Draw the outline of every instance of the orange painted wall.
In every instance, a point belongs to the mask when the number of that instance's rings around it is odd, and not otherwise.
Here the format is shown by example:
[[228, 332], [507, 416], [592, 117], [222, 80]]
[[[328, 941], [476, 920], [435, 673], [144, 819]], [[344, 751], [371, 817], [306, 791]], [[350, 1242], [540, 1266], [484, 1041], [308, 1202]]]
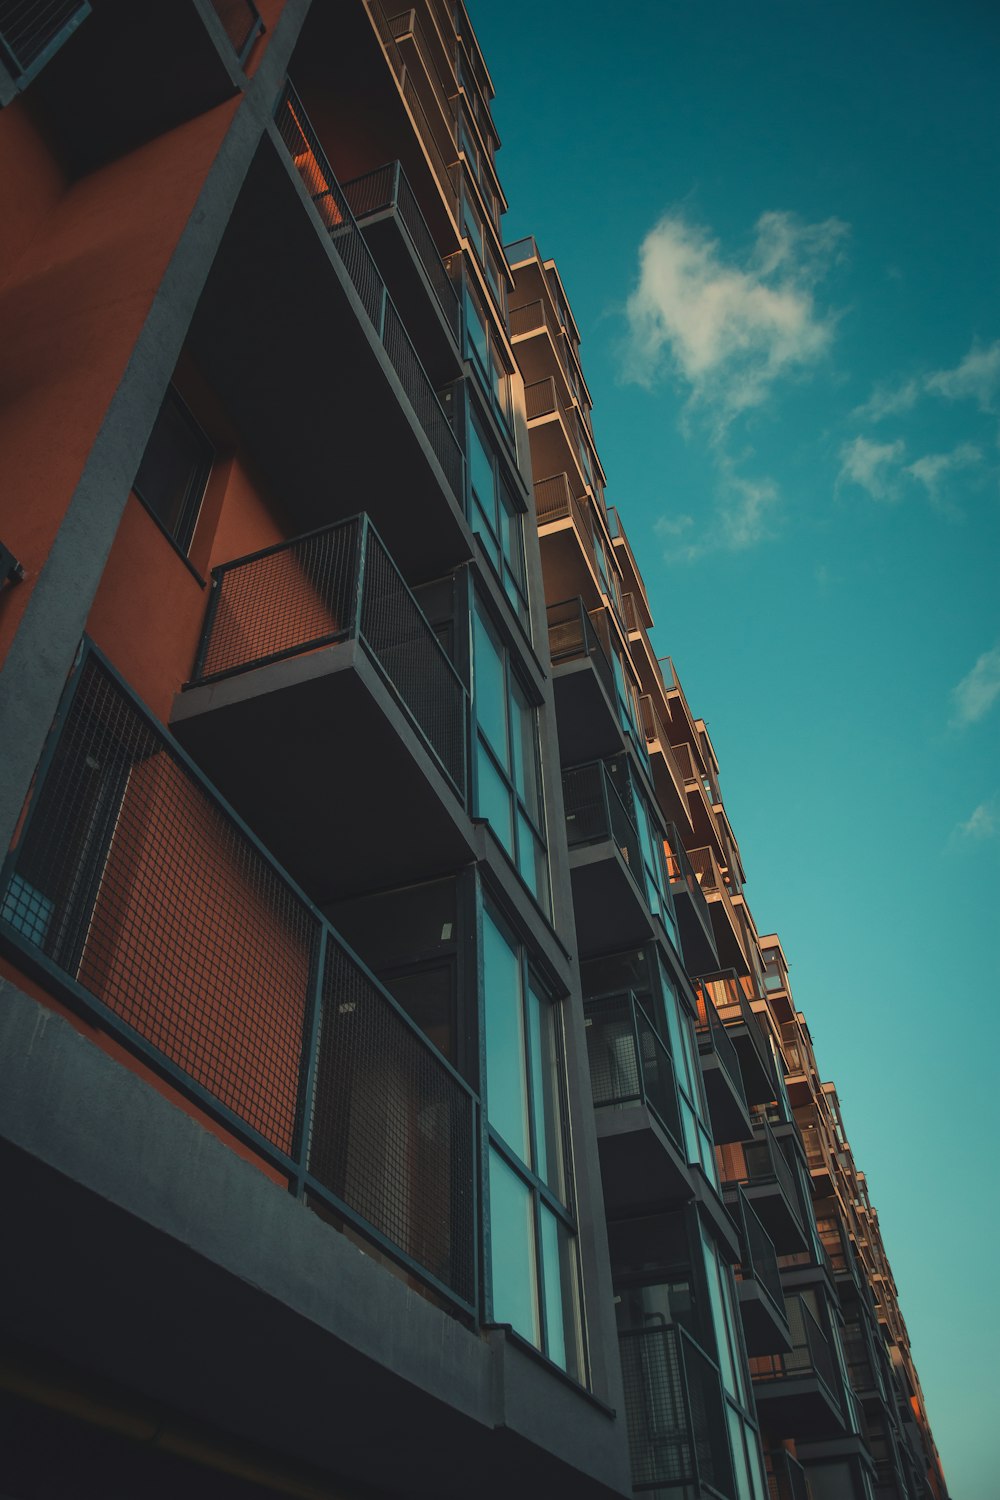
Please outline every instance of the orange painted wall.
[[[235, 98], [84, 178], [60, 194], [50, 168], [38, 167], [39, 184], [12, 235], [6, 223], [0, 227], [0, 241], [11, 246], [12, 260], [0, 290], [0, 520], [0, 535], [26, 568], [26, 578], [11, 593], [0, 616], [0, 660], [5, 655], [142, 328], [168, 264], [239, 102]], [[7, 109], [0, 118], [0, 187], [25, 174], [24, 160], [38, 164], [37, 142], [25, 144], [23, 126], [6, 129]]]

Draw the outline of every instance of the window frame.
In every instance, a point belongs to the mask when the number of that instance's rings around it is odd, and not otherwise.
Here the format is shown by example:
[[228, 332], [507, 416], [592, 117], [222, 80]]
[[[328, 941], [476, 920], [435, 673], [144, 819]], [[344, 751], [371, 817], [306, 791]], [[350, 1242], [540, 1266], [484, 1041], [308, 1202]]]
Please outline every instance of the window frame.
[[[482, 1139], [483, 1273], [481, 1281], [485, 1324], [512, 1328], [513, 1333], [570, 1379], [589, 1389], [590, 1370], [579, 1237], [576, 1186], [570, 1122], [564, 1011], [517, 932], [490, 895], [481, 886], [477, 927], [481, 958], [479, 994], [480, 1063], [479, 1091]], [[485, 927], [488, 920], [515, 957], [518, 979], [520, 1078], [525, 1101], [526, 1137], [530, 1163], [521, 1158], [490, 1120], [486, 998]], [[507, 1322], [497, 1325], [493, 1298], [492, 1213], [490, 1165], [494, 1155], [530, 1194], [532, 1238], [530, 1247], [534, 1277], [538, 1342], [527, 1331]], [[545, 1125], [538, 1120], [530, 1026], [530, 997], [533, 993], [540, 1005], [551, 1007], [560, 1130], [561, 1170], [565, 1201], [538, 1171], [538, 1133]], [[553, 1358], [550, 1348], [548, 1309], [553, 1288], [546, 1289], [545, 1250], [543, 1240], [543, 1208], [567, 1234], [573, 1259], [572, 1286], [559, 1285], [554, 1291], [564, 1309], [568, 1297], [573, 1296], [577, 1324], [572, 1330], [564, 1326], [565, 1365]], [[574, 1342], [579, 1373], [574, 1375], [569, 1350]]]
[[[477, 533], [477, 520], [481, 519], [488, 536], [481, 539], [484, 550], [504, 595], [530, 643], [532, 638], [524, 526], [527, 509], [517, 504], [517, 487], [512, 481], [512, 468], [492, 440], [487, 422], [480, 418], [474, 402], [466, 393], [466, 444], [468, 487], [468, 520], [473, 531]], [[474, 439], [478, 443], [492, 469], [494, 515], [491, 522], [475, 488], [475, 472], [471, 458]], [[508, 558], [500, 526], [501, 510], [511, 519], [517, 517], [518, 554], [521, 576], [519, 581], [516, 569]], [[499, 559], [499, 565], [494, 559], [491, 545]], [[510, 502], [510, 509], [504, 503], [505, 499]]]
[[[212, 473], [218, 457], [217, 449], [175, 386], [170, 381], [160, 405], [130, 489], [160, 529], [190, 566], [190, 552]], [[140, 480], [146, 456], [161, 418], [169, 406], [201, 447], [201, 454], [189, 476], [177, 526], [173, 529], [142, 491]]]

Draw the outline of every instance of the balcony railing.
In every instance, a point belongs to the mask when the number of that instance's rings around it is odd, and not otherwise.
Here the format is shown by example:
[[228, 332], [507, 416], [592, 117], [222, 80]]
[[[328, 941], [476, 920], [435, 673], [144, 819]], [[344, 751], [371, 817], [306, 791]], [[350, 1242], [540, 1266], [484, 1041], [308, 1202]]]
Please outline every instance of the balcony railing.
[[683, 890], [698, 910], [704, 925], [709, 932], [713, 929], [706, 899], [679, 834], [673, 824], [668, 824], [664, 847], [664, 854], [671, 891]]
[[657, 744], [666, 766], [679, 802], [682, 806], [686, 806], [686, 796], [680, 767], [666, 729], [650, 695], [642, 695], [639, 700], [642, 723], [647, 745]]
[[619, 1340], [633, 1483], [636, 1491], [655, 1490], [662, 1493], [693, 1494], [711, 1493], [729, 1500], [735, 1494], [725, 1411], [718, 1371], [691, 1336], [677, 1324], [619, 1331]]
[[466, 689], [367, 516], [345, 520], [214, 568], [213, 587], [190, 687], [200, 685], [350, 639], [359, 640], [463, 800], [466, 788], [465, 746], [468, 711]]
[[786, 1298], [787, 1317], [792, 1340], [791, 1352], [752, 1356], [749, 1361], [753, 1381], [763, 1383], [814, 1377], [822, 1383], [836, 1406], [840, 1406], [837, 1390], [836, 1368], [833, 1352], [827, 1339], [805, 1301], [800, 1296]]
[[90, 645], [72, 680], [39, 769], [17, 843], [0, 874], [0, 933], [5, 948], [69, 1004], [131, 1051], [287, 1178], [297, 1193], [330, 1210], [455, 1303], [471, 1310], [476, 1300], [475, 1101], [467, 1086]]
[[793, 1456], [785, 1450], [781, 1449], [767, 1455], [769, 1500], [811, 1500], [811, 1493], [805, 1470]]
[[616, 506], [609, 506], [608, 511], [610, 533], [614, 541], [621, 544], [621, 548], [629, 561], [630, 569], [641, 595], [647, 611], [651, 615], [646, 587], [640, 570], [617, 510]]
[[19, 88], [24, 88], [64, 44], [84, 19], [90, 15], [92, 7], [88, 0], [15, 0], [3, 7], [0, 16], [0, 60], [11, 74]]
[[733, 1212], [742, 1231], [741, 1238], [743, 1257], [736, 1269], [737, 1278], [744, 1280], [754, 1279], [766, 1294], [780, 1317], [784, 1319], [785, 1309], [777, 1257], [773, 1242], [753, 1208], [741, 1190], [738, 1194]]
[[638, 832], [634, 821], [614, 783], [604, 762], [596, 761], [563, 772], [563, 790], [568, 843], [570, 847], [610, 840], [616, 844], [640, 891], [645, 898], [642, 856]]
[[265, 30], [264, 23], [253, 0], [212, 0], [212, 6], [219, 18], [241, 65], [246, 62], [256, 40]]
[[734, 971], [732, 969], [698, 977], [696, 982], [711, 998], [720, 1017], [726, 1026], [735, 1026], [743, 1022], [764, 1073], [773, 1079], [774, 1069], [772, 1054], [764, 1033]]
[[460, 340], [460, 306], [457, 292], [448, 274], [416, 197], [399, 162], [395, 161], [384, 165], [365, 175], [344, 183], [343, 192], [356, 219], [362, 221], [380, 212], [395, 210], [412, 243], [415, 252], [433, 289], [440, 308], [456, 341]]
[[588, 1052], [593, 1100], [596, 1109], [620, 1109], [636, 1104], [645, 1105], [656, 1118], [679, 1152], [684, 1152], [682, 1129], [678, 1108], [675, 1076], [671, 1057], [646, 1011], [630, 991], [585, 1001]]
[[[417, 133], [430, 159], [437, 182], [453, 213], [458, 214], [458, 196], [453, 178], [438, 139], [428, 120], [417, 88], [402, 56], [393, 31], [393, 26], [379, 0], [365, 0], [370, 19], [402, 96], [417, 126]], [[445, 141], [449, 156], [454, 148], [454, 140]]]
[[526, 416], [529, 421], [559, 411], [554, 378], [550, 376], [544, 378], [525, 387], [525, 396]]
[[287, 82], [275, 110], [278, 132], [366, 312], [459, 505], [464, 505], [464, 456], [439, 399], [419, 359], [345, 196], [331, 169], [317, 137], [291, 84]]
[[747, 1104], [740, 1063], [736, 1049], [712, 1003], [698, 991], [696, 995], [696, 1030], [701, 1040], [700, 1045], [704, 1048], [709, 1042], [729, 1080], [731, 1087], [746, 1108]]
[[724, 1167], [722, 1174], [724, 1187], [743, 1186], [756, 1186], [769, 1182], [776, 1182], [796, 1217], [801, 1218], [799, 1197], [791, 1169], [768, 1123], [763, 1120], [757, 1127], [757, 1138], [752, 1142], [722, 1145], [718, 1148], [723, 1155]]
[[610, 704], [614, 705], [616, 698], [616, 688], [610, 656], [610, 642], [606, 617], [603, 610], [588, 612], [582, 598], [577, 598], [547, 606], [548, 633], [550, 656], [553, 667], [572, 660], [590, 658], [607, 695]]
[[513, 266], [531, 259], [535, 259], [542, 263], [542, 258], [536, 242], [533, 236], [526, 236], [521, 239], [504, 246], [504, 251], [509, 265]]

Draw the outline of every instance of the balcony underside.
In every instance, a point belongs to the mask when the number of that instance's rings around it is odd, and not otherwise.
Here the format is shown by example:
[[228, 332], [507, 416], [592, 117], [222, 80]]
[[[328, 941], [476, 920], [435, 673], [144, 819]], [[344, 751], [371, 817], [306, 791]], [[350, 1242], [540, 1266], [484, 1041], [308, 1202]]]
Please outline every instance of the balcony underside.
[[736, 1283], [747, 1351], [750, 1356], [790, 1352], [792, 1341], [786, 1317], [764, 1290], [756, 1277], [749, 1275]]
[[406, 397], [375, 328], [362, 307], [330, 237], [310, 208], [308, 196], [283, 148], [266, 138], [258, 151], [238, 199], [191, 326], [189, 347], [286, 513], [289, 534], [301, 533], [366, 509], [410, 584], [439, 575], [471, 556], [472, 544], [461, 510], [462, 497], [452, 491], [429, 440]]
[[621, 751], [623, 742], [616, 711], [603, 688], [592, 659], [588, 656], [555, 665], [552, 670], [560, 752], [563, 763], [573, 765], [595, 760], [602, 760]]
[[656, 933], [648, 908], [616, 844], [607, 840], [602, 842], [570, 849], [570, 866], [578, 951], [581, 958], [593, 957], [647, 944]]
[[606, 1215], [611, 1219], [687, 1201], [694, 1195], [693, 1175], [681, 1155], [647, 1107], [636, 1102], [616, 1107], [598, 1109], [595, 1113]]
[[732, 968], [739, 974], [749, 973], [749, 965], [743, 948], [741, 939], [727, 903], [724, 898], [707, 891], [705, 893], [714, 933], [719, 964], [723, 968]]
[[835, 1437], [844, 1433], [844, 1422], [838, 1405], [823, 1381], [810, 1373], [799, 1376], [774, 1380], [753, 1380], [754, 1401], [762, 1427], [770, 1433], [800, 1439], [818, 1439]]
[[433, 383], [438, 389], [460, 377], [463, 363], [454, 336], [397, 208], [389, 207], [362, 219], [360, 226], [406, 327]]
[[716, 1051], [710, 1046], [701, 1051], [700, 1058], [715, 1142], [732, 1142], [753, 1139], [753, 1125], [744, 1099]]
[[550, 521], [540, 522], [539, 539], [546, 598], [552, 600], [582, 597], [588, 610], [600, 608], [604, 602], [597, 579], [574, 521], [568, 517], [558, 517]]
[[760, 1031], [755, 1020], [726, 1023], [726, 1028], [738, 1055], [747, 1099], [750, 1104], [767, 1103], [775, 1099], [776, 1083], [771, 1070], [762, 1054], [761, 1047], [766, 1044], [761, 1033], [760, 1041], [751, 1035], [748, 1029], [751, 1024]]
[[688, 800], [682, 788], [671, 774], [667, 766], [664, 752], [659, 749], [655, 742], [647, 742], [650, 762], [658, 802], [668, 821], [676, 824], [686, 837], [691, 833], [691, 824]]
[[[807, 1248], [807, 1241], [799, 1215], [789, 1202], [784, 1190], [776, 1180], [760, 1182], [743, 1182], [742, 1191], [756, 1213], [779, 1254], [791, 1254], [798, 1253]], [[727, 1192], [726, 1202], [735, 1201], [735, 1197], [731, 1199]]]
[[275, 857], [318, 902], [409, 882], [454, 870], [474, 857], [472, 827], [443, 772], [361, 646], [349, 641], [183, 692], [175, 701], [171, 728], [181, 743]]
[[683, 951], [685, 966], [689, 974], [710, 972], [719, 966], [719, 957], [715, 945], [714, 932], [699, 909], [700, 905], [689, 893], [683, 881], [671, 882], [671, 887]]

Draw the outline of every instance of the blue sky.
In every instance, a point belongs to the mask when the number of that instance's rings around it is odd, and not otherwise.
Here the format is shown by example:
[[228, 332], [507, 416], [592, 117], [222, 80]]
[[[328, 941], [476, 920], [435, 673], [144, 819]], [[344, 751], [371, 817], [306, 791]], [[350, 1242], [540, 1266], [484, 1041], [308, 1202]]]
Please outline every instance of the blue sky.
[[559, 263], [581, 330], [599, 450], [652, 597], [657, 650], [673, 654], [695, 712], [706, 716], [722, 766], [723, 790], [748, 871], [748, 897], [761, 931], [780, 932], [825, 1075], [838, 1083], [851, 1141], [877, 1204], [947, 1476], [957, 1500], [994, 1500], [1000, 1466], [996, 1247], [1000, 1240], [995, 1101], [1000, 993], [995, 907], [1000, 870], [1000, 10], [986, 0], [815, 3], [811, 0], [634, 0], [630, 6], [481, 0], [472, 13], [496, 86], [508, 241], [530, 231]]

